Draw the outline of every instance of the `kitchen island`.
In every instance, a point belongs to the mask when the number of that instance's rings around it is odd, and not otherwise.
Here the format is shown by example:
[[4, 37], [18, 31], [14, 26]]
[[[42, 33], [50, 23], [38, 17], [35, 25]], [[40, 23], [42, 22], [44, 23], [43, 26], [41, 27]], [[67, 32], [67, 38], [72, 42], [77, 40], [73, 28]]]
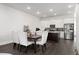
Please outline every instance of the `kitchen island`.
[[60, 32], [58, 31], [49, 31], [48, 34], [48, 39], [49, 41], [53, 41], [58, 42], [59, 40]]

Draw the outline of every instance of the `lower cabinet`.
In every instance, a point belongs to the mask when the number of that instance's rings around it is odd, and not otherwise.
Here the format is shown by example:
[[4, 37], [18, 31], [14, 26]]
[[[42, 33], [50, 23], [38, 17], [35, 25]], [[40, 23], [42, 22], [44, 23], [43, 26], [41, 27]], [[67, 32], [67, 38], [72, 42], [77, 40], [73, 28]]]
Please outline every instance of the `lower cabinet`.
[[58, 42], [59, 40], [59, 33], [48, 33], [48, 39], [46, 40]]

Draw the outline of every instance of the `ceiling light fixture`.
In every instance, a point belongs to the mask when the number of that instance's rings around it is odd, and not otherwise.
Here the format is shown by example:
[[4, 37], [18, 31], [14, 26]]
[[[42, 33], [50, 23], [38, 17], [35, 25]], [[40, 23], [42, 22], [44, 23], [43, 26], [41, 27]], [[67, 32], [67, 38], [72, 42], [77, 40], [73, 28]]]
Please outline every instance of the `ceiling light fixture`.
[[57, 15], [55, 12], [54, 15]]
[[50, 12], [54, 11], [52, 10], [54, 9], [49, 9]]
[[32, 8], [29, 6], [27, 6], [27, 9], [30, 10]]
[[38, 12], [37, 10], [37, 14], [40, 14], [39, 10]]
[[72, 5], [68, 5], [68, 8], [72, 8], [73, 6]]

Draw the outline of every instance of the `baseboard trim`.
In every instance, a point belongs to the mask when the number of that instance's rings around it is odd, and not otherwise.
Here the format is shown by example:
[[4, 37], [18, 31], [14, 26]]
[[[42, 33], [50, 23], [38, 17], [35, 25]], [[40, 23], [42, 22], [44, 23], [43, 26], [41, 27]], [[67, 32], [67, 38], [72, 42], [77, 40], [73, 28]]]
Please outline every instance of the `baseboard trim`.
[[0, 45], [5, 45], [11, 43], [13, 43], [13, 41], [6, 41], [4, 42], [0, 42]]

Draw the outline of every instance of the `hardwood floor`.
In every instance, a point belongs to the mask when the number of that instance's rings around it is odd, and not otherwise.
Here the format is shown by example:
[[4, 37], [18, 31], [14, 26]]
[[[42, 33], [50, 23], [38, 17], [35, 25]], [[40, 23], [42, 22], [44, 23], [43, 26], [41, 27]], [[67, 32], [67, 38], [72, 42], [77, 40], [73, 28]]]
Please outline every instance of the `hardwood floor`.
[[45, 52], [43, 53], [42, 54], [42, 50], [40, 46], [37, 46], [37, 53], [34, 53], [33, 47], [32, 46], [28, 46], [27, 52], [25, 52], [25, 47], [22, 48], [23, 51], [20, 52], [19, 50], [15, 48], [14, 50], [13, 48], [13, 44], [12, 43], [10, 44], [5, 45], [1, 46], [0, 47], [0, 53], [10, 53], [14, 55], [74, 55], [73, 48], [73, 41], [72, 40], [68, 40], [60, 39], [59, 42], [55, 43], [57, 42], [49, 41], [47, 43], [47, 47]]

